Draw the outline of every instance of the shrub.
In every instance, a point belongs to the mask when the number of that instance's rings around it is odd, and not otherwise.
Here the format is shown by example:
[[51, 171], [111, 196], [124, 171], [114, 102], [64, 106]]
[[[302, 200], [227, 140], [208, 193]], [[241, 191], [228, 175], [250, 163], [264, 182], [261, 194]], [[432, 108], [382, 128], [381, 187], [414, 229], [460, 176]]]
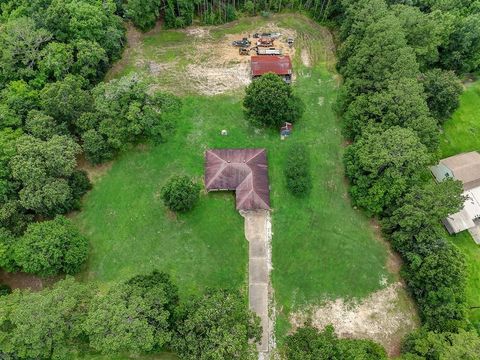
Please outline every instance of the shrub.
[[29, 225], [24, 235], [20, 238], [15, 246], [15, 253], [14, 258], [16, 263], [21, 267], [23, 271], [43, 276], [54, 275], [63, 273], [70, 274], [74, 274], [78, 272], [81, 266], [86, 260], [88, 251], [88, 240], [79, 231], [71, 221], [62, 216], [58, 216], [53, 220], [35, 223]]
[[161, 196], [166, 206], [173, 211], [180, 212], [185, 212], [191, 210], [199, 199], [200, 186], [188, 177], [186, 176], [173, 176], [162, 189]]
[[11, 291], [11, 287], [5, 284], [0, 284], [0, 296], [4, 296], [10, 294], [12, 290]]
[[245, 110], [246, 117], [255, 124], [271, 127], [279, 127], [286, 122], [294, 122], [300, 119], [304, 110], [304, 106], [300, 98], [294, 95], [291, 86], [287, 84], [277, 75], [269, 73], [252, 82], [246, 89], [246, 95], [243, 103]]
[[284, 171], [288, 190], [295, 196], [304, 196], [309, 192], [312, 186], [310, 172], [310, 166], [309, 153], [305, 145], [296, 144], [290, 148], [287, 154], [285, 169]]

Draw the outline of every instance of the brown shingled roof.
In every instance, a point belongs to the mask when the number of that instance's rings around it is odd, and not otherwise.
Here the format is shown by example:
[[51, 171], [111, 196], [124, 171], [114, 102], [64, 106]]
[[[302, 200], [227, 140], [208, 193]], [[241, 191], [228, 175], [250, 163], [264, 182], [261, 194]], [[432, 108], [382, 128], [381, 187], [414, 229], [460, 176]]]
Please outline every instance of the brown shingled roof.
[[260, 76], [267, 73], [273, 73], [279, 75], [292, 75], [292, 65], [291, 60], [289, 56], [274, 56], [262, 55], [260, 56], [251, 56], [251, 68], [252, 76]]
[[236, 209], [241, 210], [270, 209], [268, 170], [266, 151], [265, 149], [212, 149], [205, 152], [205, 186], [208, 191], [229, 190], [236, 191]]

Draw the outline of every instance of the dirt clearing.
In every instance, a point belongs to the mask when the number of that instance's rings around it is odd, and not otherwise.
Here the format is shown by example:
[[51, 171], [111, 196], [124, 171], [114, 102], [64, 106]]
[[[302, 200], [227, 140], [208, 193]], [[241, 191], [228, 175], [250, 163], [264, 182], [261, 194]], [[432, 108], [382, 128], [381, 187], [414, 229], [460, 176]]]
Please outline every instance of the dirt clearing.
[[417, 320], [412, 318], [411, 313], [415, 311], [413, 304], [406, 294], [404, 286], [401, 282], [396, 282], [387, 287], [372, 294], [361, 302], [345, 300], [341, 298], [327, 302], [323, 305], [309, 308], [292, 314], [290, 320], [293, 326], [293, 330], [304, 324], [307, 320], [311, 320], [313, 326], [322, 329], [329, 324], [333, 325], [338, 336], [349, 338], [367, 338], [375, 341], [384, 346], [390, 356], [399, 355], [400, 351], [401, 339], [418, 326]]

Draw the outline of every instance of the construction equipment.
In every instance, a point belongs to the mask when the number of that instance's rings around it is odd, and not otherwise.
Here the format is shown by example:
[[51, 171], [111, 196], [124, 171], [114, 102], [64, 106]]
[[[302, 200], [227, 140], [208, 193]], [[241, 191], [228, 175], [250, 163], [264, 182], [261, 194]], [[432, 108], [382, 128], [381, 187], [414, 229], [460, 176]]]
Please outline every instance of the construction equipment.
[[292, 38], [288, 38], [287, 41], [288, 46], [291, 48], [292, 48], [294, 43], [294, 39]]
[[274, 41], [275, 39], [268, 37], [262, 37], [257, 40], [257, 46], [260, 47], [271, 47], [274, 45]]
[[269, 49], [256, 47], [254, 48], [258, 56], [259, 55], [282, 55], [282, 51], [281, 49], [271, 48], [267, 48]]
[[239, 50], [239, 55], [248, 55], [246, 56], [250, 55], [250, 51], [252, 50], [246, 47], [240, 47]]
[[256, 33], [252, 36], [255, 38], [265, 38], [278, 39], [281, 35], [281, 34], [277, 32], [278, 33]]
[[237, 40], [232, 42], [233, 47], [234, 46], [241, 47], [245, 48], [251, 45], [250, 39], [249, 41], [248, 38], [244, 38], [241, 40]]

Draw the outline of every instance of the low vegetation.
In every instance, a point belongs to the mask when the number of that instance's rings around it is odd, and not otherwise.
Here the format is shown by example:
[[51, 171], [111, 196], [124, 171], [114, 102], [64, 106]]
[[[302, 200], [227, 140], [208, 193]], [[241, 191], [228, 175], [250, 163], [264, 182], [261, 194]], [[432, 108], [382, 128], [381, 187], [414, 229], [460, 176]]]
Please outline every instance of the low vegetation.
[[184, 212], [191, 210], [199, 200], [200, 185], [196, 183], [187, 176], [174, 176], [163, 186], [161, 193], [162, 199], [164, 203], [171, 211]]
[[310, 170], [310, 155], [308, 150], [303, 144], [292, 144], [289, 149], [286, 158], [286, 162], [284, 171], [286, 179], [286, 184], [287, 188], [293, 195], [301, 197], [307, 195], [311, 189], [312, 185]]

